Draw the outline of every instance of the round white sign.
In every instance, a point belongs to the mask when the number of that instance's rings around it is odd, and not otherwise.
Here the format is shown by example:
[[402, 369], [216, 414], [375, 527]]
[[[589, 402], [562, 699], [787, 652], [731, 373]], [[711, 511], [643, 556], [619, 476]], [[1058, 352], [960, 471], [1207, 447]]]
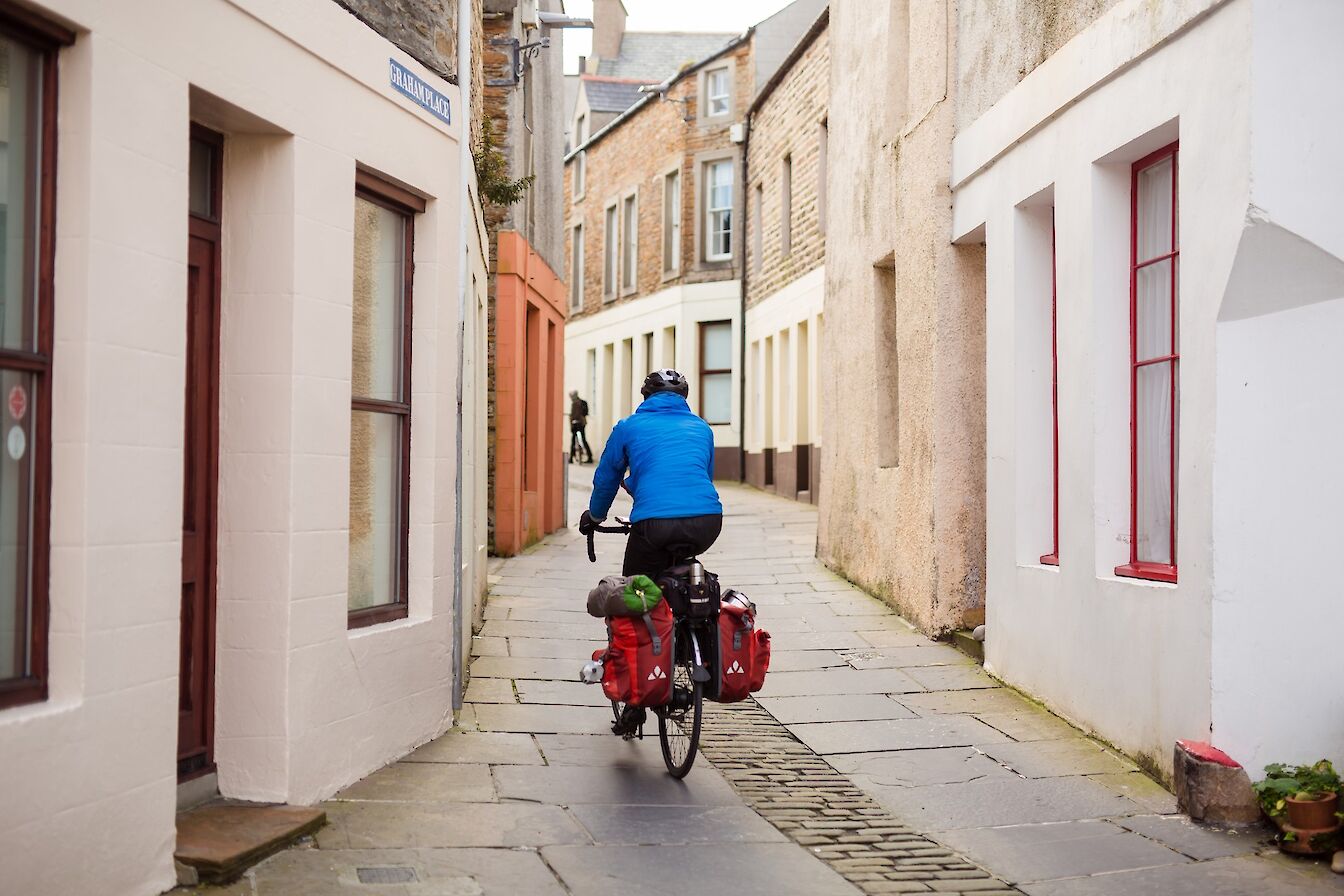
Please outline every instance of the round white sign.
[[10, 457], [17, 461], [23, 457], [26, 450], [26, 436], [22, 427], [18, 426], [13, 426], [8, 434], [7, 441], [7, 450]]

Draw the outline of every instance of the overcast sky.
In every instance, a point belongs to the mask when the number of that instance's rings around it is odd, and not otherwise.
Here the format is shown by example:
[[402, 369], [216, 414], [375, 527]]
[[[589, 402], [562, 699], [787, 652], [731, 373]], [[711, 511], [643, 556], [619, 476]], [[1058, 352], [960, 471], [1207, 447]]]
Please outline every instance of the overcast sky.
[[[677, 31], [740, 32], [788, 5], [789, 0], [671, 0], [624, 0], [628, 15], [626, 28], [630, 31]], [[566, 73], [577, 73], [578, 57], [589, 54], [591, 46], [591, 31], [584, 29], [564, 29], [564, 69]], [[587, 19], [592, 13], [592, 0], [564, 0], [566, 14]]]

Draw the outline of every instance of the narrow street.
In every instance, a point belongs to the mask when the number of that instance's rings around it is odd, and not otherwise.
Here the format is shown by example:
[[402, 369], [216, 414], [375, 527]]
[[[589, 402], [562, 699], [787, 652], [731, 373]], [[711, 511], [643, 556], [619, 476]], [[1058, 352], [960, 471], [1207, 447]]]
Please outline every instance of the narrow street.
[[[730, 707], [707, 706], [703, 754], [684, 783], [672, 780], [662, 766], [656, 735], [628, 744], [609, 734], [610, 713], [599, 688], [576, 682], [580, 662], [601, 642], [601, 624], [584, 613], [582, 596], [601, 573], [619, 566], [622, 538], [598, 540], [598, 564], [590, 565], [576, 530], [563, 530], [519, 557], [497, 562], [459, 727], [326, 802], [329, 823], [309, 842], [271, 858], [230, 888], [199, 893], [295, 895], [360, 891], [411, 894], [637, 894], [701, 892], [753, 894], [1007, 893], [1062, 896], [1325, 894], [1341, 890], [1324, 866], [1282, 858], [1264, 833], [1234, 833], [1193, 825], [1176, 813], [1173, 797], [1124, 759], [993, 680], [961, 653], [918, 635], [888, 608], [825, 570], [812, 558], [816, 515], [811, 507], [731, 484], [723, 487], [727, 524], [708, 566], [756, 600], [775, 645], [770, 675], [759, 700]], [[570, 520], [585, 506], [590, 466], [571, 471]]]

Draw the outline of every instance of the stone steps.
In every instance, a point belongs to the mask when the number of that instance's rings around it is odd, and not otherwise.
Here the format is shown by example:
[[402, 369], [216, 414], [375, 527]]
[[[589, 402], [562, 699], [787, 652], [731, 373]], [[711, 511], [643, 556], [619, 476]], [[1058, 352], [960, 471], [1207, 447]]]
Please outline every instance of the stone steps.
[[180, 882], [189, 885], [200, 883], [226, 883], [237, 878], [251, 866], [321, 828], [327, 820], [323, 810], [306, 807], [226, 801], [216, 801], [178, 814], [175, 858], [178, 864]]

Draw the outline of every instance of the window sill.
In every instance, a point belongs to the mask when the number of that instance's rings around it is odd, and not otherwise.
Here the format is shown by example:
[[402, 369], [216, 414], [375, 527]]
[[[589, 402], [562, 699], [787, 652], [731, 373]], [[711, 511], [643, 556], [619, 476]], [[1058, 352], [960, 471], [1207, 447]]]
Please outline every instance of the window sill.
[[46, 681], [31, 677], [8, 680], [0, 684], [0, 710], [9, 709], [29, 705], [45, 703], [49, 697]]
[[1132, 578], [1173, 584], [1177, 583], [1177, 567], [1174, 565], [1138, 562], [1117, 566], [1114, 571], [1116, 576], [1124, 578]]
[[1039, 559], [1039, 563], [1044, 566], [1059, 567], [1059, 559], [1057, 553], [1052, 554], [1042, 555]]
[[365, 608], [348, 612], [347, 630], [353, 630], [368, 627], [391, 621], [406, 619], [408, 615], [408, 606], [405, 602]]

